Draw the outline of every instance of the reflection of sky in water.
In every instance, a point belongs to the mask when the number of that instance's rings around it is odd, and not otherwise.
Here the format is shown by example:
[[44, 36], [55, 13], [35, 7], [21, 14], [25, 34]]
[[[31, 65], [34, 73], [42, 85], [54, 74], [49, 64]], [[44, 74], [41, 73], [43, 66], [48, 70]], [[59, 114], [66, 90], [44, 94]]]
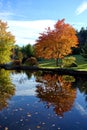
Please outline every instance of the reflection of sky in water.
[[80, 92], [81, 91], [77, 90], [77, 96], [75, 104], [75, 107], [79, 112], [82, 116], [86, 116], [87, 118], [87, 108], [86, 104], [87, 104], [85, 100], [85, 96], [84, 93], [80, 93]]
[[16, 85], [16, 91], [15, 95], [20, 96], [24, 96], [35, 95], [35, 89], [37, 88], [35, 88], [38, 83], [37, 84], [34, 77], [33, 74], [29, 80], [27, 76], [25, 73], [20, 73], [22, 74], [15, 74], [11, 75], [13, 83]]
[[85, 109], [82, 105], [77, 102], [75, 105], [76, 109], [80, 112], [80, 114], [84, 116], [84, 115], [87, 116], [87, 108], [85, 111]]

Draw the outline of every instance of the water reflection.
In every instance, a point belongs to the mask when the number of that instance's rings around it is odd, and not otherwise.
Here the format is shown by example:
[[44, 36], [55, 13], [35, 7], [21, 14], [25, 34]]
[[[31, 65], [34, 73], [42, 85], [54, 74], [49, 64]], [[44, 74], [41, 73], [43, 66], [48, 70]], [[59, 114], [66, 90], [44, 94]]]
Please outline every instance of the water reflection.
[[73, 82], [75, 81], [74, 77], [70, 76], [60, 76], [56, 74], [52, 75], [48, 74], [44, 74], [43, 76], [39, 77], [37, 77], [37, 81], [42, 83], [38, 85], [36, 90], [37, 94], [37, 97], [40, 98], [40, 101], [45, 103], [47, 108], [50, 108], [52, 106], [54, 109], [55, 113], [61, 116], [63, 116], [63, 113], [69, 111], [70, 111], [70, 110], [72, 107], [74, 103], [74, 101], [76, 97], [76, 89], [74, 88], [72, 89]]
[[85, 97], [85, 101], [87, 101], [87, 79], [86, 78], [76, 77], [75, 84], [74, 82], [73, 88], [78, 88], [81, 94], [82, 93], [83, 93]]
[[[87, 120], [87, 110], [86, 106], [87, 102], [87, 80], [83, 78], [77, 77], [74, 78], [73, 76], [63, 75], [61, 76], [57, 74], [52, 74], [52, 72], [49, 73], [40, 71], [31, 73], [30, 71], [24, 72], [25, 71], [19, 72], [12, 71], [10, 75], [9, 71], [1, 70], [0, 71], [0, 110], [5, 107], [8, 105], [7, 108], [2, 111], [0, 111], [0, 130], [6, 130], [4, 129], [15, 130], [35, 130], [37, 129], [48, 130], [46, 129], [55, 130], [59, 129], [64, 130], [80, 130], [84, 129], [85, 130], [87, 129], [87, 124], [86, 126]], [[11, 98], [9, 105], [7, 104], [7, 100]], [[16, 84], [14, 88], [13, 84]], [[13, 98], [12, 97], [11, 99], [12, 95], [14, 95]], [[16, 86], [16, 92], [15, 89]], [[11, 81], [12, 78], [12, 83]]]
[[0, 69], [0, 110], [2, 110], [4, 108], [8, 106], [8, 104], [7, 100], [11, 98], [11, 95], [12, 97], [15, 93], [15, 88], [11, 81], [10, 76], [10, 72], [8, 71], [3, 70], [5, 69]]
[[[21, 86], [20, 94], [22, 95], [22, 92], [24, 93], [26, 89], [28, 95], [29, 95], [28, 92], [30, 93], [31, 92], [28, 87], [26, 83], [32, 78], [32, 75], [34, 75], [35, 79], [38, 84], [36, 84], [35, 83], [34, 80], [30, 83], [33, 85], [36, 85], [36, 95], [40, 100], [41, 102], [45, 103], [46, 108], [54, 107], [53, 108], [53, 109], [57, 115], [63, 116], [64, 112], [70, 111], [73, 106], [76, 96], [77, 86], [82, 94], [83, 92], [85, 96], [85, 101], [87, 101], [87, 83], [86, 79], [83, 79], [79, 77], [75, 78], [72, 76], [65, 75], [61, 76], [57, 74], [53, 74], [45, 73], [40, 71], [36, 72], [28, 72], [30, 71], [23, 72], [21, 73], [16, 71], [11, 74], [17, 76], [18, 74], [19, 79], [19, 81], [17, 77], [17, 79], [20, 85], [23, 84], [25, 84], [25, 90], [24, 90]], [[8, 104], [7, 100], [11, 98], [15, 93], [15, 88], [12, 82], [11, 83], [10, 73], [9, 71], [1, 70], [0, 71], [0, 110], [4, 109], [3, 108], [8, 106]], [[32, 88], [32, 90], [35, 90], [35, 89]], [[26, 92], [25, 94], [23, 94], [24, 95], [26, 95]], [[35, 95], [35, 92], [33, 92], [34, 93]], [[18, 92], [19, 94], [19, 91]]]

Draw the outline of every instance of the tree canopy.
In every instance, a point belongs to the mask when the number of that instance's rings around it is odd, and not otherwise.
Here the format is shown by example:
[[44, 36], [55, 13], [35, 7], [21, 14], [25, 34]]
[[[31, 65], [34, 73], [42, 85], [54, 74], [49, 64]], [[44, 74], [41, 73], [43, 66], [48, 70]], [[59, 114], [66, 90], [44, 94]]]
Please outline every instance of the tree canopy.
[[55, 23], [54, 28], [52, 31], [49, 26], [46, 30], [46, 32], [45, 30], [42, 34], [41, 32], [40, 35], [36, 41], [35, 48], [37, 58], [38, 57], [45, 58], [45, 59], [49, 59], [54, 58], [57, 62], [59, 58], [62, 58], [67, 55], [71, 53], [72, 51], [72, 47], [77, 47], [78, 42], [78, 38], [77, 38], [75, 29], [70, 25], [63, 22], [65, 21], [63, 18], [62, 20], [58, 20], [56, 24]]
[[40, 102], [41, 101], [45, 104], [47, 108], [49, 108], [53, 106], [55, 113], [61, 116], [63, 116], [64, 112], [68, 111], [72, 108], [74, 101], [76, 97], [76, 89], [71, 89], [72, 85], [72, 83], [75, 79], [71, 76], [60, 76], [56, 74], [52, 75], [48, 74], [42, 74], [44, 75], [40, 77], [42, 78], [35, 79], [41, 83], [40, 85], [37, 85], [36, 94], [37, 97], [40, 98]]
[[15, 37], [10, 33], [12, 32], [7, 31], [8, 28], [7, 23], [0, 20], [0, 64], [6, 63], [10, 61], [10, 57], [12, 53], [12, 50], [14, 46], [15, 41]]

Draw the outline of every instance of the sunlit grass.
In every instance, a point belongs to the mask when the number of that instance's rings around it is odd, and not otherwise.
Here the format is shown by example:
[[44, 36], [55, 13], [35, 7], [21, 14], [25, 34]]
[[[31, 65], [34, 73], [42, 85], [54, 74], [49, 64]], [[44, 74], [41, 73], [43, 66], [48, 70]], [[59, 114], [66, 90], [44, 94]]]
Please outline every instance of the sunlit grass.
[[79, 70], [86, 70], [87, 72], [87, 64], [83, 64], [85, 65], [80, 65], [76, 68]]
[[57, 67], [55, 61], [56, 60], [51, 59], [49, 60], [41, 60], [43, 61], [39, 63], [39, 66], [45, 68], [53, 68]]
[[80, 55], [75, 55], [77, 65], [79, 65], [74, 69], [81, 70], [87, 71], [87, 60], [85, 59]]
[[[74, 55], [72, 56], [76, 58], [77, 67], [72, 67], [69, 69], [82, 70], [87, 71], [87, 60], [85, 59], [80, 55]], [[56, 64], [55, 60], [51, 59], [49, 60], [43, 60], [39, 63], [39, 67], [46, 68], [58, 68], [56, 65]]]

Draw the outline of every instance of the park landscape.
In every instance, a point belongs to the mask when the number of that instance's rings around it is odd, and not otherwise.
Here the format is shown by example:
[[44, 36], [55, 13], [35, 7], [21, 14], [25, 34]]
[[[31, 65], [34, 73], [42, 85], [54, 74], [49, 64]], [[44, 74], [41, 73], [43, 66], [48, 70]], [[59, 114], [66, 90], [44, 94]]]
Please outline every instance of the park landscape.
[[87, 130], [87, 18], [87, 0], [51, 0], [0, 0], [0, 130]]
[[29, 44], [21, 47], [15, 44], [15, 36], [14, 36], [11, 34], [12, 33], [7, 31], [8, 27], [7, 23], [0, 21], [1, 30], [1, 34], [0, 53], [0, 64], [2, 65], [6, 64], [10, 66], [10, 67], [19, 65], [28, 66], [37, 66], [41, 68], [68, 68], [78, 70], [82, 70], [86, 71], [87, 69], [87, 61], [86, 63], [87, 57], [87, 47], [86, 43], [87, 35], [86, 37], [87, 31], [83, 26], [79, 32], [76, 30], [70, 25], [66, 23], [65, 24], [65, 19], [61, 19], [63, 20], [58, 20], [54, 26], [54, 28], [52, 31], [49, 26], [48, 28], [43, 31], [45, 32], [40, 33], [40, 35], [37, 40], [36, 38], [36, 43], [33, 45]]
[[[80, 31], [75, 30], [69, 23], [65, 23], [65, 19], [57, 21], [54, 26], [54, 29], [51, 30], [49, 26], [44, 32], [40, 33], [40, 35], [36, 41], [34, 45], [29, 44], [21, 47], [15, 44], [15, 36], [11, 32], [7, 31], [8, 25], [6, 22], [0, 21], [0, 130], [34, 130], [38, 129], [45, 130], [49, 129], [54, 130], [58, 129], [59, 130], [82, 130], [82, 129], [86, 130], [87, 126], [86, 127], [87, 112], [86, 108], [87, 100], [87, 82], [86, 78], [87, 74], [80, 75], [79, 72], [87, 72], [87, 30], [82, 27]], [[77, 72], [73, 75], [69, 75], [68, 70], [71, 72], [73, 70]], [[64, 71], [60, 74], [60, 70], [66, 70], [67, 70], [67, 73], [64, 73]]]

